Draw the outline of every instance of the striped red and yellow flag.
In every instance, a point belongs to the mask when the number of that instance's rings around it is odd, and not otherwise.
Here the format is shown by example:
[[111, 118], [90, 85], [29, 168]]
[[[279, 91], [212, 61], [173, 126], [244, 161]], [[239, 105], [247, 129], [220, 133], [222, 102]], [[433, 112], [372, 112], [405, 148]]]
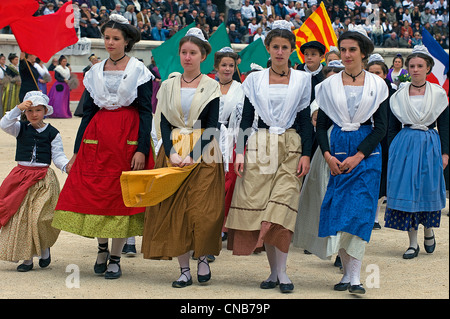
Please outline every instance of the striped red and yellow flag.
[[294, 30], [294, 34], [296, 35], [296, 51], [301, 62], [304, 63], [304, 57], [300, 50], [301, 45], [307, 42], [312, 41], [318, 41], [325, 45], [326, 49], [326, 52], [328, 52], [331, 46], [337, 46], [337, 38], [335, 33], [332, 27], [331, 22], [326, 9], [323, 2], [321, 2], [320, 6], [309, 16], [299, 29]]

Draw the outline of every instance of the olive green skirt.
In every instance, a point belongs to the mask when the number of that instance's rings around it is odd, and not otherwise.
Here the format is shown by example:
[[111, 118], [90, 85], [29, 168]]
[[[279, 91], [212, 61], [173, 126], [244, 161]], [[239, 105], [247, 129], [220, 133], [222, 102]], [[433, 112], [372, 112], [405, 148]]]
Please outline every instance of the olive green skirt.
[[55, 228], [86, 237], [95, 238], [126, 238], [136, 236], [141, 236], [143, 233], [143, 229], [145, 213], [141, 213], [129, 216], [109, 216], [85, 214], [67, 211], [57, 210], [54, 216], [52, 226]]

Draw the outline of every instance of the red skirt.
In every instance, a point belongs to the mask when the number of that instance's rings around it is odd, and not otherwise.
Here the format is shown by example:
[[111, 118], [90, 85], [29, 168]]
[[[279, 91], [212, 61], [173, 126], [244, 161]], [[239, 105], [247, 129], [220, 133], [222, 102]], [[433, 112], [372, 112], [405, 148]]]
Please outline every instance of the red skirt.
[[48, 167], [32, 167], [17, 165], [10, 173], [3, 182], [0, 188], [0, 228], [6, 225], [12, 216], [16, 213], [20, 206], [28, 191], [28, 189], [46, 176]]
[[[120, 182], [122, 171], [131, 171], [131, 161], [137, 149], [139, 129], [139, 113], [135, 107], [123, 107], [115, 110], [102, 109], [97, 112], [86, 128], [78, 154], [62, 190], [55, 210], [60, 210], [86, 214], [116, 216], [128, 216], [144, 212], [146, 208], [132, 208], [124, 206]], [[154, 160], [151, 148], [147, 161], [145, 169], [153, 168]]]
[[232, 163], [229, 163], [229, 169], [225, 176], [225, 216], [223, 225], [222, 230], [222, 232], [226, 232], [228, 231], [226, 227], [225, 228], [226, 219], [228, 215], [228, 212], [230, 208], [236, 182], [237, 176], [234, 170], [234, 162], [230, 162]]

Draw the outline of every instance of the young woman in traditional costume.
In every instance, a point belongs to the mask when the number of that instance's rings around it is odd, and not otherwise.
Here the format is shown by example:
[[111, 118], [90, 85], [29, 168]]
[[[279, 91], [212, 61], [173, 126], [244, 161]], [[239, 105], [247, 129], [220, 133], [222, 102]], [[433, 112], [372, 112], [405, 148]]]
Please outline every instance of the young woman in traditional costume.
[[[319, 107], [317, 122], [317, 139], [326, 161], [330, 168], [331, 174], [326, 193], [322, 203], [318, 236], [323, 237], [338, 236], [334, 250], [338, 252], [343, 266], [344, 275], [339, 283], [334, 286], [335, 290], [343, 291], [348, 289], [351, 293], [366, 293], [360, 282], [360, 271], [366, 245], [372, 232], [378, 199], [381, 171], [381, 151], [380, 142], [386, 133], [386, 108], [381, 104], [388, 96], [388, 89], [384, 81], [378, 76], [365, 71], [362, 64], [374, 49], [374, 45], [362, 28], [358, 28], [354, 31], [347, 31], [339, 37], [338, 44], [345, 70], [324, 80], [316, 90], [316, 100]], [[334, 124], [329, 140], [327, 131]]]
[[50, 101], [54, 107], [54, 112], [51, 117], [54, 118], [71, 118], [72, 114], [70, 110], [70, 92], [69, 81], [71, 78], [71, 71], [67, 64], [67, 58], [64, 56], [62, 54], [58, 60], [58, 66], [54, 69], [55, 79], [56, 80], [48, 94]]
[[[289, 58], [295, 47], [295, 36], [290, 30], [290, 26], [282, 21], [276, 21], [265, 39], [265, 44], [271, 58], [271, 67], [262, 71], [250, 73], [242, 85], [245, 95], [245, 99], [239, 135], [236, 147], [235, 171], [238, 176], [226, 225], [229, 230], [228, 247], [236, 255], [249, 255], [258, 248], [265, 248], [271, 271], [270, 276], [259, 285], [263, 289], [275, 288], [279, 283], [281, 292], [290, 292], [295, 288], [286, 273], [287, 258], [297, 214], [299, 195], [302, 183], [302, 178], [309, 170], [312, 141], [311, 137], [312, 127], [309, 111], [311, 88], [311, 74], [289, 68]], [[255, 111], [258, 115], [258, 131], [249, 137], [254, 119]], [[244, 153], [247, 137], [248, 143]]]
[[21, 81], [19, 93], [19, 100], [20, 102], [24, 101], [24, 97], [27, 92], [39, 90], [38, 82], [39, 74], [38, 70], [34, 66], [36, 59], [36, 55], [26, 53], [21, 51], [20, 56], [19, 67], [20, 81]]
[[[323, 238], [318, 237], [318, 230], [319, 226], [321, 205], [326, 192], [330, 174], [330, 170], [319, 146], [312, 158], [309, 172], [304, 181], [300, 195], [298, 213], [296, 221], [296, 225], [293, 237], [293, 242], [294, 246], [302, 248], [322, 259], [330, 259], [335, 252], [333, 250], [334, 242], [338, 239], [334, 236]], [[344, 67], [340, 60], [332, 60], [323, 69], [324, 79], [342, 71]], [[316, 127], [317, 115], [319, 106], [315, 100], [310, 105], [312, 124]], [[339, 257], [337, 256], [338, 261], [336, 265], [340, 266]], [[328, 131], [328, 136], [333, 128], [332, 127]]]
[[156, 205], [147, 208], [142, 248], [145, 259], [171, 259], [177, 256], [181, 272], [180, 277], [171, 284], [176, 288], [182, 288], [192, 284], [189, 262], [192, 254], [198, 260], [197, 281], [203, 284], [211, 279], [211, 272], [206, 255], [219, 255], [221, 248], [221, 230], [223, 225], [224, 197], [224, 171], [220, 149], [218, 142], [219, 133], [218, 129], [219, 107], [221, 93], [219, 83], [200, 72], [200, 64], [212, 50], [202, 31], [192, 27], [180, 41], [179, 46], [180, 61], [184, 72], [173, 74], [162, 83], [157, 95], [158, 101], [155, 117], [155, 127], [162, 139], [162, 145], [158, 153], [155, 168], [183, 168], [189, 172], [188, 176], [184, 179], [175, 192]]
[[[367, 63], [366, 70], [371, 73], [375, 74], [381, 77], [385, 82], [389, 90], [389, 94], [388, 99], [383, 103], [386, 103], [388, 123], [387, 125], [389, 128], [389, 119], [392, 117], [389, 104], [389, 99], [396, 90], [394, 89], [395, 85], [390, 82], [386, 77], [387, 76], [388, 68], [386, 64], [384, 63], [384, 59], [381, 55], [376, 53], [370, 56]], [[374, 229], [381, 229], [381, 226], [379, 222], [379, 213], [384, 202], [386, 202], [387, 173], [388, 153], [389, 148], [388, 141], [388, 136], [387, 133], [380, 143], [382, 151], [382, 172], [380, 185], [379, 200], [374, 222]]]
[[1, 97], [3, 106], [2, 116], [7, 112], [11, 110], [20, 103], [19, 98], [19, 93], [21, 85], [21, 78], [19, 74], [19, 58], [16, 54], [12, 53], [8, 55], [8, 59], [11, 63], [3, 70], [5, 75], [3, 79], [3, 92]]
[[427, 253], [431, 253], [435, 250], [436, 242], [433, 229], [440, 226], [441, 210], [446, 206], [446, 192], [443, 171], [448, 164], [449, 154], [449, 117], [448, 98], [444, 89], [438, 85], [426, 81], [427, 74], [431, 73], [434, 63], [433, 59], [425, 46], [416, 46], [406, 60], [407, 69], [412, 81], [403, 86], [391, 97], [390, 102], [391, 109], [394, 116], [389, 132], [390, 145], [387, 178], [387, 208], [385, 214], [385, 226], [390, 228], [407, 231], [409, 238], [409, 247], [403, 255], [406, 260], [417, 257], [419, 250], [417, 237], [419, 224], [424, 225], [424, 247]]
[[[94, 268], [95, 274], [104, 275], [107, 280], [121, 277], [120, 256], [127, 237], [142, 235], [145, 208], [130, 208], [125, 206], [122, 196], [120, 177], [123, 171], [139, 170], [150, 168], [153, 158], [150, 139], [152, 118], [152, 110], [151, 101], [153, 76], [143, 63], [126, 54], [140, 38], [138, 30], [129, 24], [127, 20], [118, 15], [111, 15], [110, 20], [102, 28], [105, 47], [109, 54], [109, 58], [94, 65], [84, 78], [84, 85], [88, 93], [83, 108], [84, 112], [75, 143], [74, 154], [69, 165], [73, 165], [60, 196], [57, 206], [53, 226], [59, 229], [88, 237], [97, 237], [99, 250]], [[108, 238], [112, 238], [111, 250], [108, 249]]]
[[[18, 164], [4, 180], [0, 189], [0, 259], [14, 262], [25, 260], [16, 269], [22, 273], [33, 269], [33, 256], [40, 256], [39, 265], [43, 269], [51, 263], [50, 248], [56, 241], [60, 231], [51, 226], [55, 208], [60, 190], [59, 183], [55, 173], [50, 167], [51, 161], [64, 172], [69, 161], [64, 153], [62, 140], [58, 130], [51, 125], [43, 122], [44, 116], [52, 114], [53, 110], [46, 95], [38, 91], [30, 91], [24, 96], [24, 101], [10, 111], [1, 119], [0, 128], [17, 139], [16, 160]], [[27, 121], [18, 121], [23, 112], [26, 117]]]
[[[220, 145], [223, 156], [224, 167], [225, 171], [225, 219], [227, 217], [233, 194], [236, 178], [237, 177], [234, 171], [234, 164], [235, 154], [234, 149], [238, 135], [244, 100], [244, 94], [241, 87], [241, 83], [233, 80], [233, 76], [238, 56], [231, 48], [225, 47], [215, 53], [214, 66], [217, 73], [222, 95], [220, 98], [219, 119], [221, 135], [220, 136]], [[225, 240], [227, 231], [224, 226], [222, 236]]]

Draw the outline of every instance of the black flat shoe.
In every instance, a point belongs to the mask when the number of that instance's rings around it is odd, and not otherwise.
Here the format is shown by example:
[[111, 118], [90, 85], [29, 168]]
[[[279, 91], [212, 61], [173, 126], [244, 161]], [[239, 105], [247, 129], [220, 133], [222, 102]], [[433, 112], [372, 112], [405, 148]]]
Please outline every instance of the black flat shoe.
[[29, 264], [31, 265], [22, 264], [17, 267], [17, 271], [20, 272], [27, 272], [33, 269], [33, 263]]
[[197, 272], [197, 279], [199, 283], [205, 283], [209, 281], [211, 277], [211, 271], [209, 267], [209, 262], [208, 264], [207, 257], [205, 256], [203, 256], [203, 260], [202, 257], [199, 257], [198, 260], [198, 265], [202, 264], [200, 263], [204, 263], [208, 266], [209, 272], [209, 273], [205, 275], [199, 275]]
[[289, 293], [293, 291], [294, 289], [294, 284], [292, 283], [280, 283], [279, 286], [281, 292], [284, 293]]
[[188, 267], [183, 267], [185, 268], [180, 268], [181, 272], [181, 275], [185, 276], [188, 280], [186, 281], [179, 280], [177, 281], [173, 281], [172, 283], [172, 287], [177, 288], [184, 288], [188, 286], [192, 285], [192, 278], [187, 276], [186, 273], [190, 271], [190, 268]]
[[176, 281], [172, 282], [172, 287], [177, 288], [182, 288], [192, 285], [192, 279], [187, 280], [189, 281]]
[[344, 291], [348, 290], [349, 286], [350, 288], [350, 284], [349, 282], [347, 283], [339, 282], [338, 284], [334, 285], [334, 290], [339, 291]]
[[350, 293], [357, 294], [365, 294], [365, 290], [362, 285], [363, 284], [358, 284], [360, 285], [351, 285], [348, 289]]
[[411, 247], [408, 248], [407, 251], [409, 250], [413, 250], [413, 253], [406, 253], [406, 251], [403, 255], [403, 259], [412, 259], [418, 256], [419, 250], [420, 250], [418, 245], [417, 248]]
[[97, 260], [94, 266], [94, 273], [98, 275], [102, 275], [106, 272], [107, 268], [107, 263], [110, 256], [109, 250], [106, 249], [106, 250], [99, 249], [98, 254], [103, 253], [107, 253], [106, 260], [104, 263], [97, 263]]
[[51, 256], [49, 251], [49, 257], [45, 259], [39, 259], [39, 265], [41, 268], [45, 268], [48, 267], [51, 262]]
[[337, 267], [342, 268], [342, 265], [341, 258], [338, 256], [337, 255], [334, 263], [334, 266]]
[[433, 253], [435, 249], [436, 245], [436, 242], [434, 234], [432, 235], [434, 236], [428, 237], [424, 237], [425, 240], [434, 240], [434, 243], [431, 245], [426, 245], [424, 240], [424, 247], [426, 252], [429, 253]]
[[122, 275], [122, 273], [120, 263], [120, 257], [115, 256], [111, 256], [111, 257], [109, 260], [109, 264], [117, 264], [118, 268], [118, 271], [106, 271], [104, 276], [106, 280], [107, 279], [117, 279], [121, 277]]
[[276, 281], [265, 281], [261, 282], [260, 287], [262, 289], [272, 289], [276, 287], [279, 283], [278, 280]]

